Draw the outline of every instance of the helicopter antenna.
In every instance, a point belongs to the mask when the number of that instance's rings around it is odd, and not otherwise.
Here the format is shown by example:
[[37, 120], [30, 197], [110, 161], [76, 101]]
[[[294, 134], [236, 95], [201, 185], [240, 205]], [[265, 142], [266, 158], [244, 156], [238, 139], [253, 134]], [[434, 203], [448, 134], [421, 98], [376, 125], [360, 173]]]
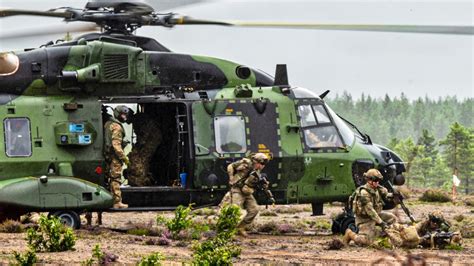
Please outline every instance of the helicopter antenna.
[[323, 99], [327, 96], [330, 91], [331, 90], [326, 90], [326, 91], [318, 96], [322, 99]]
[[275, 77], [274, 82], [274, 86], [278, 86], [284, 88], [289, 88], [290, 86], [288, 80], [287, 65], [285, 64], [277, 64], [276, 67]]

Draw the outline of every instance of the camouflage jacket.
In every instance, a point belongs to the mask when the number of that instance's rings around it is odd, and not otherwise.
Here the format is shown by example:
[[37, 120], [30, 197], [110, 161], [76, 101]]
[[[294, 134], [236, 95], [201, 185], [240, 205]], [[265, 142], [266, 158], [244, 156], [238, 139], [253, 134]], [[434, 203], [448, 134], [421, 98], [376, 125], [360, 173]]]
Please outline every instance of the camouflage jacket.
[[125, 131], [121, 123], [114, 118], [110, 118], [105, 124], [104, 129], [105, 129], [104, 136], [105, 134], [104, 149], [104, 153], [105, 157], [115, 156], [120, 159], [123, 159], [125, 156], [124, 150], [123, 150], [125, 142], [124, 141], [125, 135]]
[[[250, 173], [253, 169], [253, 164], [251, 160], [247, 158], [244, 158], [228, 165], [227, 170], [229, 177], [229, 184], [232, 188], [237, 187], [241, 188], [244, 184], [249, 186], [253, 188], [254, 184], [251, 179], [256, 177], [250, 177], [249, 175]], [[258, 170], [257, 173], [259, 174]]]
[[356, 217], [363, 219], [373, 220], [378, 224], [383, 222], [379, 215], [383, 208], [384, 202], [383, 200], [391, 197], [391, 195], [385, 187], [379, 185], [376, 189], [371, 188], [367, 183], [365, 185], [357, 189], [358, 191], [354, 200], [353, 204]]

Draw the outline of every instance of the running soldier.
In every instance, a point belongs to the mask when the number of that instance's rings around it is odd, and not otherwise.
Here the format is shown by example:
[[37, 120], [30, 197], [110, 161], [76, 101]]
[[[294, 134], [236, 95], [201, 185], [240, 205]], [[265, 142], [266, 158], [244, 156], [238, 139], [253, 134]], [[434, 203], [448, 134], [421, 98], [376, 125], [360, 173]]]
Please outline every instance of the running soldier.
[[247, 211], [246, 215], [238, 226], [238, 233], [243, 236], [247, 235], [246, 231], [246, 226], [252, 223], [252, 222], [258, 213], [258, 205], [256, 200], [253, 195], [259, 184], [262, 180], [264, 184], [264, 189], [268, 189], [269, 184], [267, 180], [262, 178], [260, 171], [263, 169], [268, 161], [267, 155], [260, 153], [256, 153], [251, 156], [250, 159], [244, 158], [238, 161], [228, 165], [227, 170], [229, 177], [230, 190], [224, 197], [220, 205], [221, 207], [225, 204], [235, 204]]

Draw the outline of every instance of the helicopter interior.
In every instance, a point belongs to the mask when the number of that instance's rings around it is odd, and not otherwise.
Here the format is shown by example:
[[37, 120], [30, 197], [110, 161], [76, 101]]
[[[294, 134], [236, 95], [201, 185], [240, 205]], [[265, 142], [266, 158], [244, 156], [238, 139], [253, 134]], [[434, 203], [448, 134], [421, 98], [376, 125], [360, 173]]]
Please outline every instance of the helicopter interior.
[[186, 105], [184, 103], [170, 102], [164, 102], [160, 103], [144, 103], [136, 104], [126, 103], [132, 110], [136, 110], [130, 122], [130, 126], [124, 125], [130, 137], [125, 139], [131, 142], [127, 149], [131, 164], [124, 172], [124, 178], [128, 180], [128, 185], [136, 187], [141, 186], [176, 187], [181, 186], [181, 181], [178, 175], [184, 171], [185, 160], [188, 149], [189, 140], [187, 137]]

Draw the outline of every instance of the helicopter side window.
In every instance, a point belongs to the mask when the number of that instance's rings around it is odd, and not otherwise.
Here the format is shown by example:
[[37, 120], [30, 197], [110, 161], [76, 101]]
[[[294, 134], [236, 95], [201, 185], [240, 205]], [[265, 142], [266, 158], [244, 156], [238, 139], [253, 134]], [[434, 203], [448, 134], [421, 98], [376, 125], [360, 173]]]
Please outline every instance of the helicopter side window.
[[5, 144], [5, 152], [8, 157], [26, 157], [31, 156], [32, 152], [31, 143], [31, 137], [30, 124], [28, 118], [8, 118], [4, 120]]
[[315, 117], [313, 113], [310, 105], [301, 105], [297, 107], [299, 108], [298, 109], [301, 120], [301, 125], [302, 127], [313, 126], [317, 124]]
[[245, 124], [244, 118], [240, 116], [218, 116], [220, 117], [215, 117], [214, 122], [215, 135], [216, 151], [219, 153], [245, 153], [247, 149], [246, 143]]

